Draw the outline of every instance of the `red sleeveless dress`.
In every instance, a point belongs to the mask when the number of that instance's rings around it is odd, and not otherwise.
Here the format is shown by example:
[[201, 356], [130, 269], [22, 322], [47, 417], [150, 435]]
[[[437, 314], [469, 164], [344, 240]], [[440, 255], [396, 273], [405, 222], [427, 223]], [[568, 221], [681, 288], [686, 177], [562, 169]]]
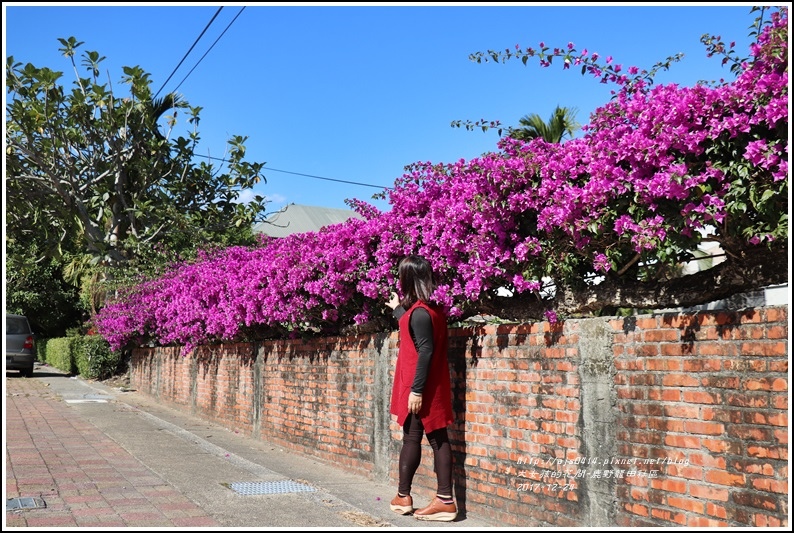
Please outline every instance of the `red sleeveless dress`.
[[448, 345], [448, 334], [446, 316], [440, 309], [418, 300], [399, 320], [399, 345], [391, 400], [390, 413], [397, 416], [398, 425], [403, 426], [408, 414], [408, 399], [415, 376], [418, 357], [418, 353], [410, 333], [409, 325], [412, 312], [420, 306], [430, 314], [433, 328], [433, 352], [428, 370], [428, 374], [422, 397], [422, 405], [419, 416], [427, 433], [447, 426], [453, 422], [453, 414], [451, 404], [451, 382], [447, 355]]

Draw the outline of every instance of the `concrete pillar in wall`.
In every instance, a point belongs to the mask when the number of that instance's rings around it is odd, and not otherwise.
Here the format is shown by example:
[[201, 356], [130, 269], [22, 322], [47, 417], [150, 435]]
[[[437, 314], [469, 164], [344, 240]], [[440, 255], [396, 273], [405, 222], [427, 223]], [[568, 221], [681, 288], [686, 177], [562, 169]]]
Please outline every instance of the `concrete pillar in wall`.
[[259, 439], [261, 428], [261, 424], [264, 404], [263, 399], [264, 392], [263, 387], [263, 370], [264, 360], [262, 347], [258, 343], [254, 343], [253, 347], [255, 355], [255, 359], [253, 367], [253, 403], [252, 407], [253, 411], [252, 422], [252, 436]]
[[608, 319], [595, 318], [582, 321], [580, 325], [580, 359], [579, 372], [581, 383], [581, 413], [582, 457], [595, 462], [581, 466], [589, 471], [581, 480], [581, 497], [586, 510], [584, 516], [589, 527], [613, 527], [616, 510], [615, 481], [613, 477], [594, 477], [590, 475], [595, 469], [604, 470], [609, 468], [608, 464], [615, 455], [617, 449], [615, 419], [616, 392], [614, 384], [615, 369], [612, 345], [612, 332]]
[[372, 439], [373, 459], [374, 465], [373, 474], [376, 479], [386, 482], [389, 478], [392, 441], [390, 428], [391, 416], [389, 410], [390, 406], [392, 381], [390, 371], [392, 366], [389, 336], [388, 332], [374, 336], [374, 354], [376, 358], [374, 372], [374, 402], [373, 406], [374, 418], [374, 433]]

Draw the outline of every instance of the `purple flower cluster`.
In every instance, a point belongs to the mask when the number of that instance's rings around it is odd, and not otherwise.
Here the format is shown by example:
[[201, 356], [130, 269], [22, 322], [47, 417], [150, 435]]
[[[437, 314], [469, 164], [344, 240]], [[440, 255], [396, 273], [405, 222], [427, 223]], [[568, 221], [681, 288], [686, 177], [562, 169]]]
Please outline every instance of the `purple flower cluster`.
[[[765, 217], [749, 197], [785, 203], [788, 193], [788, 56], [787, 9], [778, 11], [750, 50], [753, 56], [733, 82], [715, 86], [653, 86], [614, 65], [596, 66], [597, 54], [573, 57], [573, 44], [553, 52], [569, 56], [563, 68], [587, 58], [588, 71], [620, 86], [613, 99], [592, 114], [584, 136], [559, 145], [536, 139], [527, 143], [504, 137], [495, 151], [475, 159], [448, 164], [415, 162], [387, 193], [391, 210], [384, 212], [357, 200], [350, 204], [363, 216], [313, 232], [266, 239], [255, 248], [229, 248], [176, 267], [162, 277], [138, 285], [104, 307], [95, 319], [98, 330], [116, 349], [145, 338], [161, 344], [183, 344], [188, 351], [204, 342], [235, 339], [244, 328], [259, 326], [286, 332], [364, 323], [383, 312], [384, 303], [395, 288], [396, 261], [405, 254], [418, 253], [432, 261], [440, 284], [435, 296], [455, 315], [501, 286], [517, 293], [540, 291], [544, 277], [564, 285], [569, 278], [618, 271], [638, 254], [646, 261], [673, 261], [670, 249], [691, 250], [698, 246], [704, 229], [713, 228], [718, 238], [738, 240], [748, 246], [787, 234], [787, 226], [781, 227], [780, 215]], [[550, 308], [546, 319], [556, 323], [558, 315]], [[551, 65], [548, 54], [540, 58], [541, 67]]]

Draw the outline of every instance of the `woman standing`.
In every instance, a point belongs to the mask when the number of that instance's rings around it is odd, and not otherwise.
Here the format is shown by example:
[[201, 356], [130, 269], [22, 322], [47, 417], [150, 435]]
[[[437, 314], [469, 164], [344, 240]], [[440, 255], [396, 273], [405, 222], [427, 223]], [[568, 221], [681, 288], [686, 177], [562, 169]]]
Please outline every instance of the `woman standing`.
[[[397, 421], [403, 428], [403, 442], [399, 460], [399, 481], [398, 492], [390, 506], [393, 511], [403, 514], [414, 512], [415, 517], [422, 520], [451, 521], [458, 515], [452, 492], [452, 455], [446, 427], [453, 422], [451, 403], [451, 386], [447, 356], [448, 339], [447, 320], [444, 309], [431, 301], [435, 287], [431, 265], [425, 258], [414, 255], [405, 258], [398, 265], [399, 284], [403, 297], [399, 304], [393, 300], [390, 304], [399, 323], [399, 347], [392, 393], [390, 413], [397, 416]], [[414, 475], [421, 461], [421, 441], [425, 433], [433, 451], [437, 485], [436, 497], [424, 508], [415, 511], [410, 493]]]

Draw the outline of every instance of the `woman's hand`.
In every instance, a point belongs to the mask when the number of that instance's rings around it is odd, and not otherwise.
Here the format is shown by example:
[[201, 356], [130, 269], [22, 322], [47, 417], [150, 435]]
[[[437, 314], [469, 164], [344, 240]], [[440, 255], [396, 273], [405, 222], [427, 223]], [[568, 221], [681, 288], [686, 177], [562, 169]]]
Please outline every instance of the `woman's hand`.
[[408, 399], [408, 412], [414, 414], [418, 414], [421, 408], [422, 404], [422, 395], [411, 392]]
[[400, 302], [399, 298], [397, 294], [393, 292], [389, 301], [385, 304], [393, 310], [398, 306]]

